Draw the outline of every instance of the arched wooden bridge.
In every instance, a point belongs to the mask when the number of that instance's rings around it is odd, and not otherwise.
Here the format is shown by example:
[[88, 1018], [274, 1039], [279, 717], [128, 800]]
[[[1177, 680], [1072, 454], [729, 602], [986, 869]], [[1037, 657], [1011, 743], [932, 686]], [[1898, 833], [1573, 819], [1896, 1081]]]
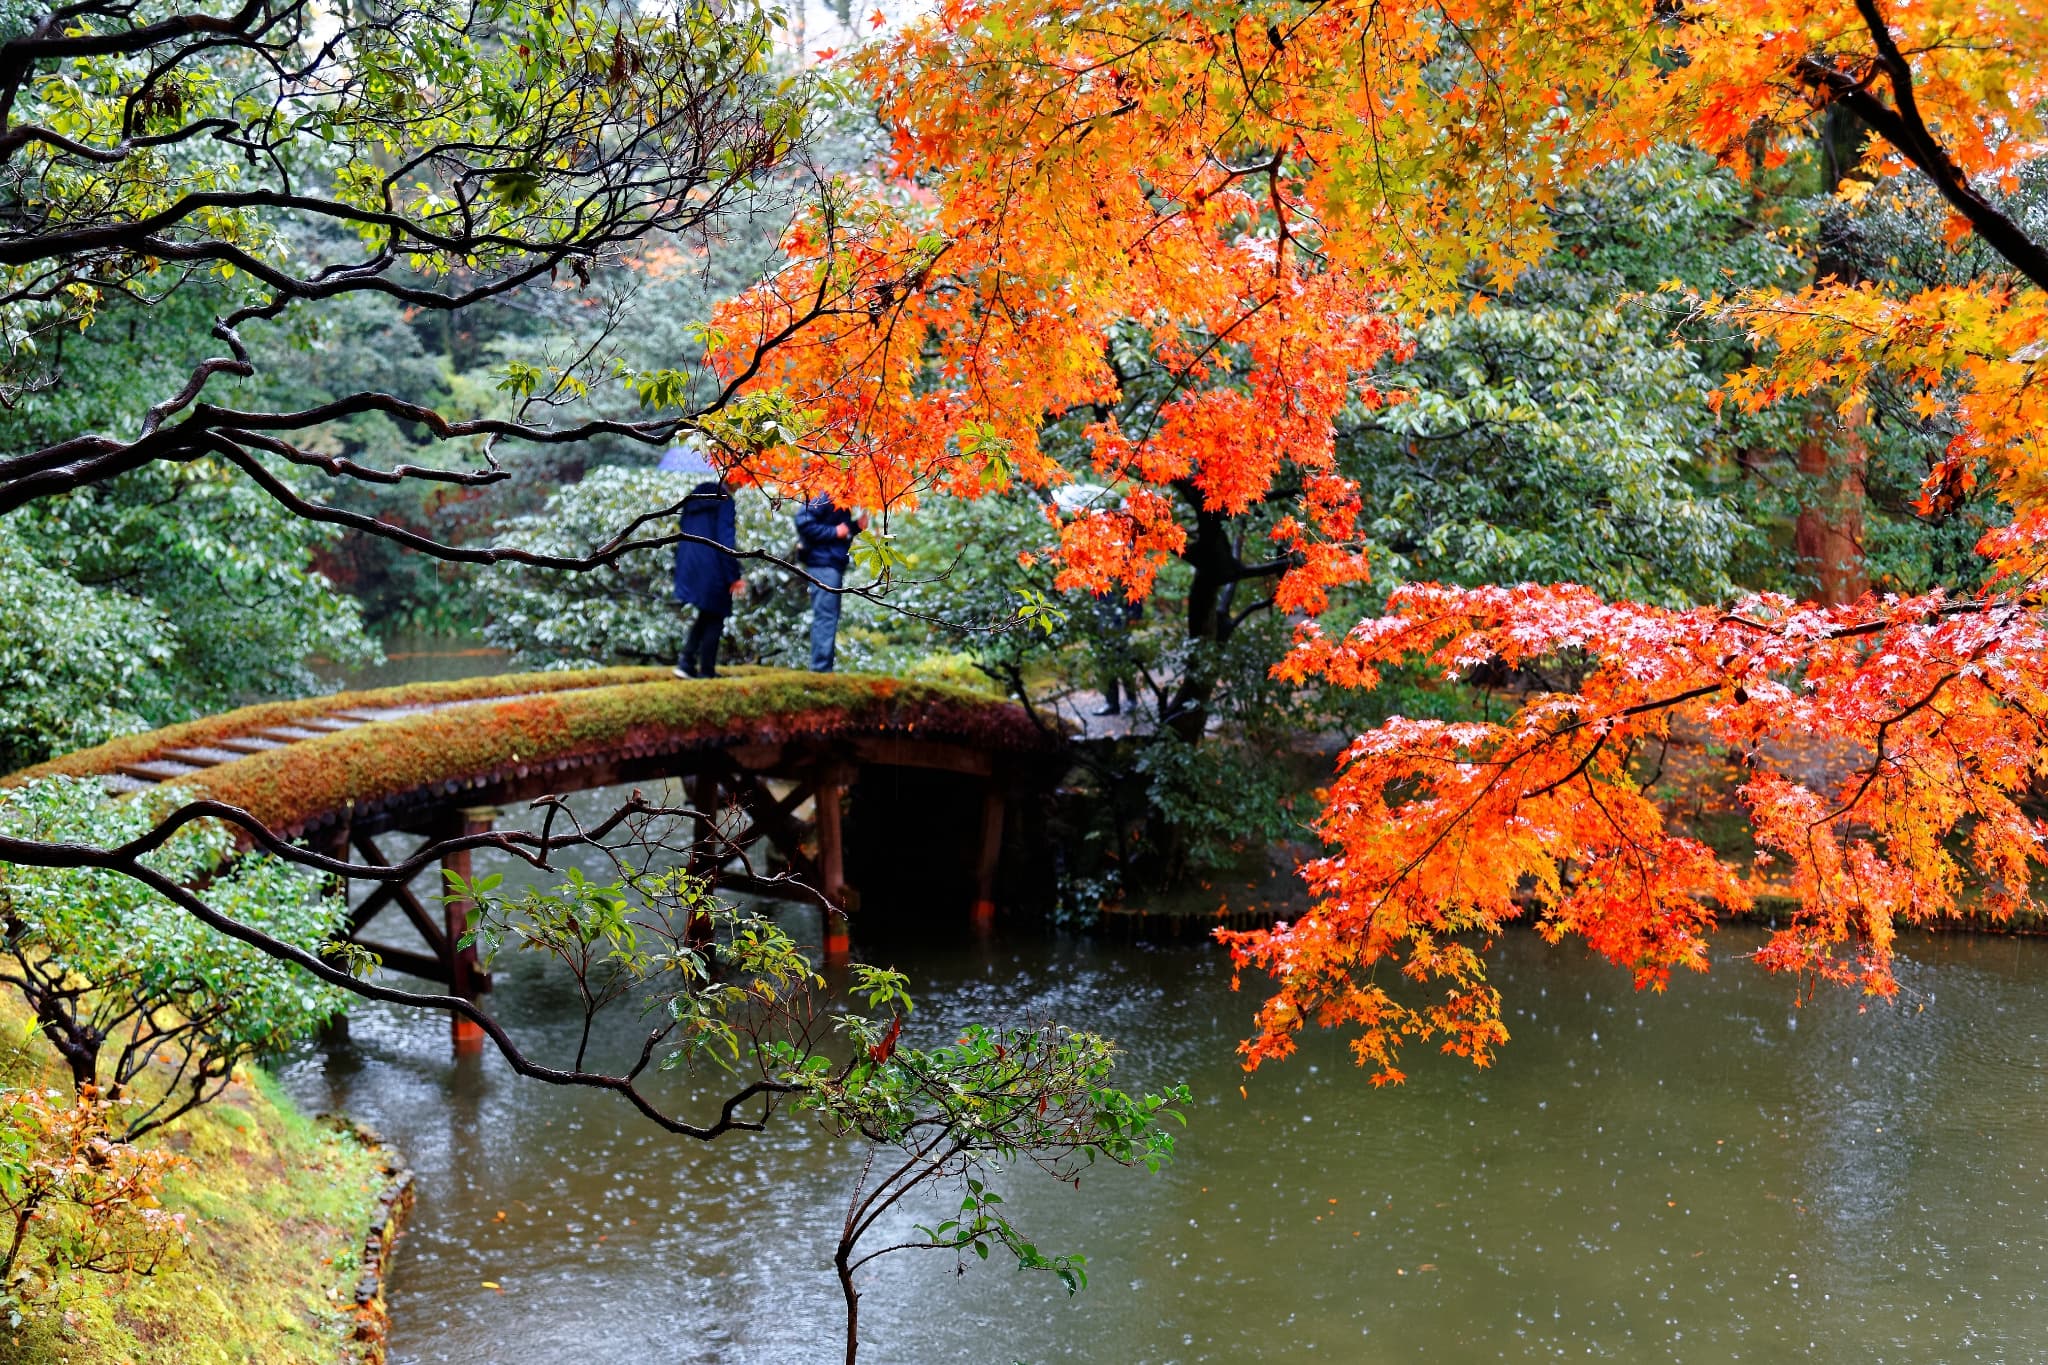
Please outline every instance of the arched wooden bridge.
[[[878, 784], [879, 774], [941, 775], [941, 798], [973, 882], [972, 915], [978, 924], [992, 921], [1008, 793], [1056, 779], [1061, 739], [1018, 706], [961, 688], [879, 676], [758, 670], [707, 681], [680, 681], [661, 668], [506, 675], [339, 694], [250, 707], [118, 740], [13, 774], [7, 784], [51, 774], [100, 777], [114, 790], [132, 792], [167, 783], [246, 808], [278, 833], [330, 853], [382, 864], [390, 859], [378, 838], [397, 833], [435, 838], [490, 829], [501, 808], [549, 794], [678, 777], [689, 784], [693, 809], [730, 811], [734, 827], [700, 866], [729, 890], [782, 889], [743, 869], [775, 866], [822, 893], [841, 911], [851, 907], [841, 803], [858, 783], [878, 792], [868, 838], [932, 835], [928, 813], [888, 810], [901, 781]], [[470, 952], [455, 950], [465, 907], [451, 901], [436, 914], [412, 887], [386, 883], [354, 906], [349, 934], [392, 966], [472, 999], [491, 985]], [[427, 954], [394, 948], [366, 936], [377, 916], [395, 906], [428, 945]], [[829, 960], [848, 952], [846, 917], [832, 915], [824, 947]], [[449, 855], [443, 867], [468, 875], [467, 851]], [[765, 858], [740, 856], [765, 844]]]

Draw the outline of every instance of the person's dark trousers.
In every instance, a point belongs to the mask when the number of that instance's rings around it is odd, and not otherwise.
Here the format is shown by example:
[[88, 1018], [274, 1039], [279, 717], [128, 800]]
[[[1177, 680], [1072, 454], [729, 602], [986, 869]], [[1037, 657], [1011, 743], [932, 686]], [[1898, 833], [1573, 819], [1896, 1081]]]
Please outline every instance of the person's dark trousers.
[[813, 567], [806, 570], [816, 582], [809, 590], [812, 613], [810, 631], [810, 670], [821, 672], [834, 671], [836, 659], [836, 641], [842, 596], [836, 591], [843, 583], [843, 570], [836, 567]]
[[701, 607], [688, 633], [678, 665], [685, 673], [692, 676], [708, 678], [715, 676], [717, 657], [722, 632], [730, 611], [715, 611]]

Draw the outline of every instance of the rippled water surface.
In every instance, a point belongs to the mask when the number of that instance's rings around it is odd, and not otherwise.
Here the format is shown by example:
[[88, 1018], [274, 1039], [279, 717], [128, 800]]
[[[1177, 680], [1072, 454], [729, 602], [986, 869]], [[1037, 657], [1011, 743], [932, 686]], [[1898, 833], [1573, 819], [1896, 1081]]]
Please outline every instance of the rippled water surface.
[[[1077, 1191], [1016, 1178], [1009, 1203], [1043, 1247], [1085, 1252], [1092, 1285], [1072, 1300], [1048, 1277], [913, 1253], [879, 1263], [865, 1287], [863, 1359], [869, 1362], [1443, 1360], [1897, 1361], [2034, 1360], [2048, 1347], [2048, 1159], [2039, 1140], [2048, 1116], [2048, 947], [2027, 941], [1962, 939], [1908, 945], [1904, 1006], [1869, 1009], [1834, 994], [1795, 1010], [1791, 986], [1730, 959], [1658, 997], [1633, 994], [1626, 977], [1520, 934], [1503, 942], [1498, 971], [1515, 1039], [1491, 1071], [1416, 1054], [1408, 1086], [1375, 1093], [1329, 1039], [1246, 1082], [1232, 1056], [1250, 1009], [1213, 953], [1033, 939], [979, 946], [940, 936], [887, 954], [920, 984], [923, 1028], [1046, 1012], [1120, 1040], [1132, 1085], [1187, 1079], [1197, 1094], [1179, 1161], [1164, 1174], [1091, 1174]], [[840, 1306], [827, 1261], [855, 1153], [794, 1123], [708, 1145], [666, 1137], [612, 1099], [522, 1082], [495, 1060], [452, 1062], [442, 1021], [362, 1007], [348, 1042], [302, 1056], [288, 1072], [300, 1100], [364, 1118], [397, 1143], [419, 1175], [419, 1204], [392, 1281], [396, 1362], [806, 1362], [836, 1358]], [[524, 965], [502, 979], [493, 1008], [539, 1050], [564, 1055], [572, 1003], [566, 982]], [[1739, 931], [1723, 938], [1724, 960], [1754, 941]]]

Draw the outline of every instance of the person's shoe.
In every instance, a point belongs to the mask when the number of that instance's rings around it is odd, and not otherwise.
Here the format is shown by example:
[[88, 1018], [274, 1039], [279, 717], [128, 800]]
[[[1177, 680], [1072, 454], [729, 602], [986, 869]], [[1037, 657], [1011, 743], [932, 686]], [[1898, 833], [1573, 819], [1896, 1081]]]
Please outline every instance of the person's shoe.
[[1108, 717], [1121, 715], [1121, 705], [1114, 703], [1109, 703], [1094, 710], [1092, 714], [1097, 717]]
[[682, 666], [677, 664], [671, 671], [676, 678], [684, 680], [695, 680], [698, 675]]

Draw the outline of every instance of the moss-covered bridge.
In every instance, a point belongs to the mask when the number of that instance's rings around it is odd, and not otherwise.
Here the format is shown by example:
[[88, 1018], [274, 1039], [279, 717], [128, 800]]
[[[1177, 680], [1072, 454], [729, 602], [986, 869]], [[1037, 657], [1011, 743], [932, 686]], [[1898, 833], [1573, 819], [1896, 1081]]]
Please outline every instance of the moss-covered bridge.
[[[693, 810], [720, 812], [717, 839], [700, 840], [702, 867], [729, 889], [789, 895], [791, 879], [847, 911], [864, 869], [881, 881], [908, 859], [954, 873], [978, 924], [991, 920], [1010, 793], [1055, 777], [1060, 738], [1016, 705], [960, 688], [871, 675], [756, 670], [708, 681], [679, 681], [665, 670], [634, 668], [504, 675], [355, 692], [250, 707], [114, 741], [13, 774], [8, 783], [49, 775], [94, 776], [130, 793], [166, 782], [244, 808], [279, 833], [331, 854], [387, 862], [379, 837], [398, 833], [435, 838], [490, 829], [501, 809], [545, 795], [666, 779], [686, 781]], [[435, 914], [411, 887], [386, 882], [353, 906], [351, 934], [392, 966], [471, 997], [490, 986], [471, 956], [453, 949], [463, 907], [451, 903]], [[396, 949], [363, 937], [379, 914], [395, 906], [413, 923], [429, 952]], [[828, 914], [827, 957], [847, 952], [846, 916]], [[467, 874], [467, 852], [457, 852], [444, 865]], [[852, 835], [841, 825], [850, 804]]]

